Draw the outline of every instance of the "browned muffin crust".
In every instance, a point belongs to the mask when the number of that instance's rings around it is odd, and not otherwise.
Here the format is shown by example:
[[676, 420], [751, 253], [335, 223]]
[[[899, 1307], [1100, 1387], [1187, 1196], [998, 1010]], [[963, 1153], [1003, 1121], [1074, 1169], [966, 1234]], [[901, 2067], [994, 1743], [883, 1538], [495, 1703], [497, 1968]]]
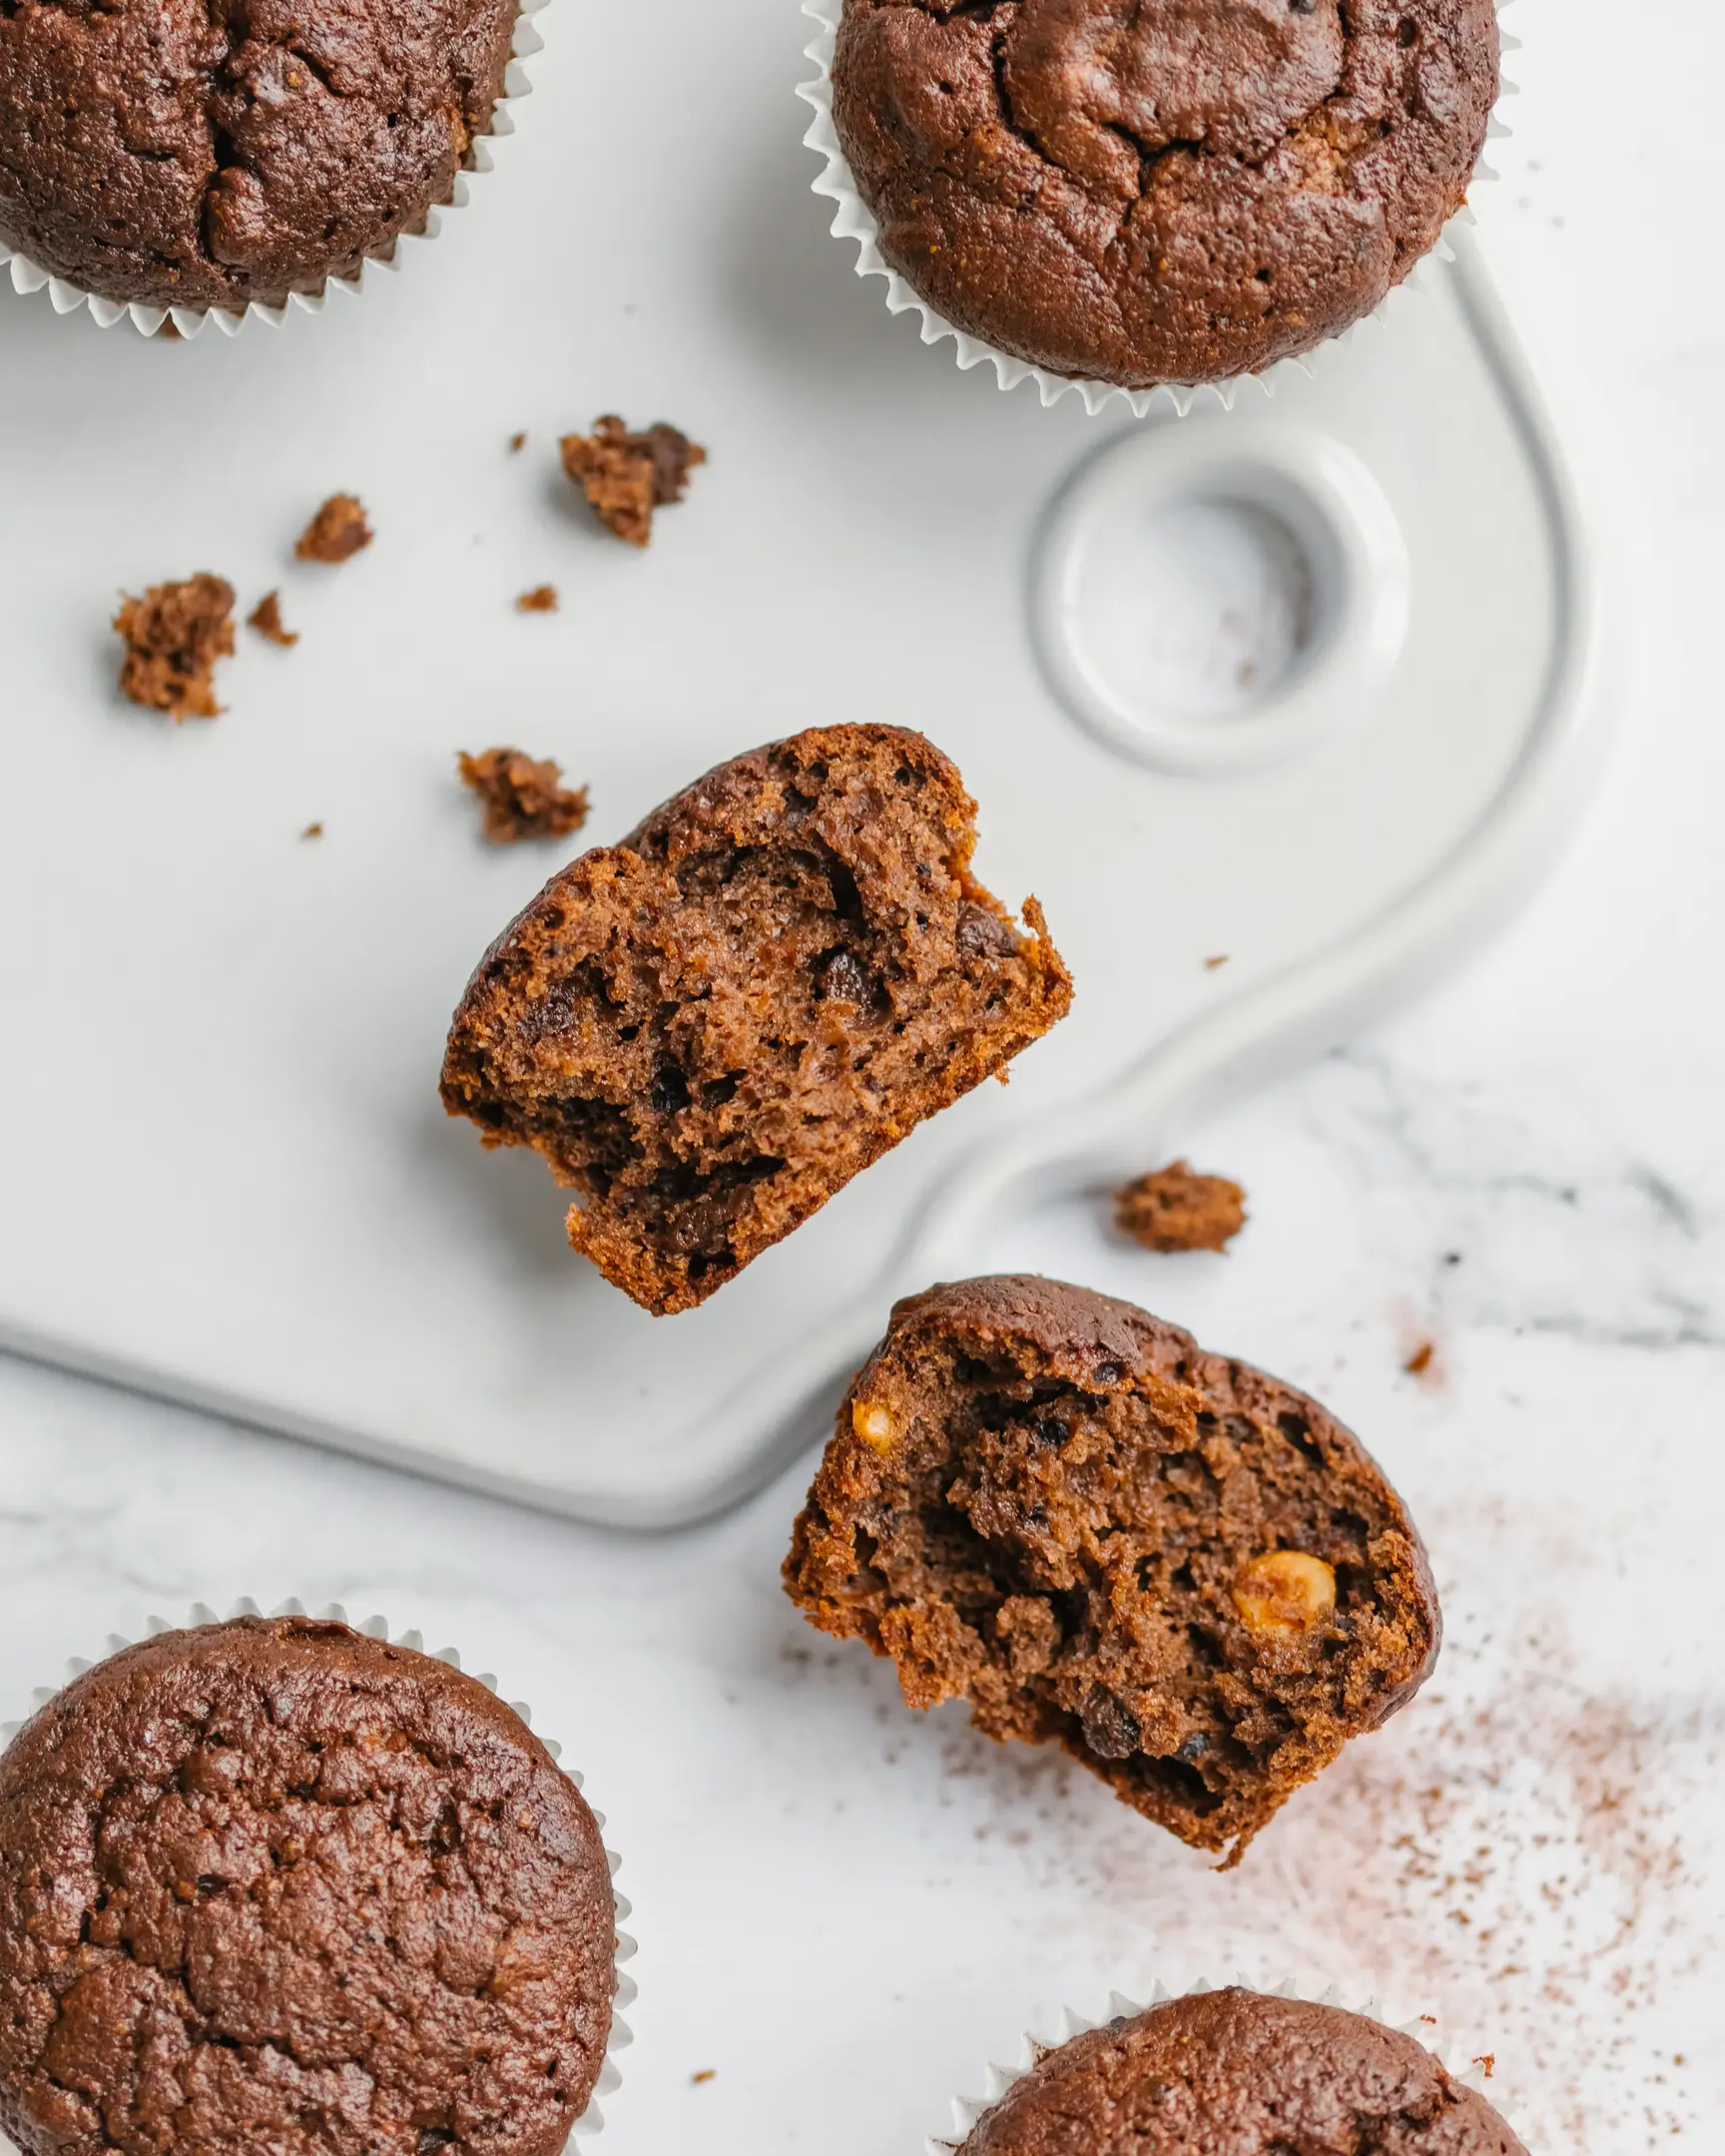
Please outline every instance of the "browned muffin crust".
[[1528, 2156], [1498, 2112], [1410, 2036], [1341, 2008], [1230, 1988], [1173, 1999], [1084, 2034], [1045, 2054], [970, 2130], [959, 2156]]
[[784, 1566], [787, 1591], [817, 1627], [891, 1656], [910, 1707], [965, 1698], [975, 1725], [991, 1738], [1058, 1743], [1136, 1809], [1194, 1846], [1239, 1856], [1291, 1793], [1410, 1699], [1436, 1663], [1441, 1622], [1425, 1552], [1398, 1496], [1357, 1439], [1317, 1402], [1246, 1364], [1202, 1351], [1187, 1334], [1127, 1304], [1037, 1277], [998, 1277], [939, 1287], [896, 1306], [885, 1338], [851, 1386]]
[[569, 1239], [645, 1309], [664, 1315], [698, 1305], [921, 1122], [994, 1073], [1066, 1012], [1072, 989], [1033, 899], [1025, 902], [1026, 936], [970, 874], [975, 809], [954, 767], [920, 735], [896, 728], [848, 726], [807, 732], [722, 765], [653, 813], [621, 846], [591, 850], [555, 877], [482, 959], [453, 1021], [441, 1083], [446, 1109], [476, 1121], [488, 1145], [530, 1144], [581, 1197], [569, 1216]]
[[859, 191], [877, 219], [881, 254], [944, 317], [998, 349], [1059, 373], [1136, 387], [1221, 380], [1305, 351], [1372, 311], [1430, 249], [1467, 194], [1498, 87], [1498, 41], [1493, 0], [847, 0], [834, 66], [834, 121]]
[[517, 11], [516, 0], [419, 0], [409, 9], [374, 0], [214, 0], [198, 5], [152, 0], [12, 0], [0, 9], [0, 240], [77, 284], [116, 300], [198, 308], [275, 304], [387, 249], [449, 196], [501, 94]]
[[589, 2099], [604, 2060], [615, 1987], [615, 1903], [597, 1825], [579, 1793], [517, 1717], [473, 1680], [434, 1660], [319, 1620], [248, 1619], [155, 1637], [81, 1675], [25, 1727], [0, 1761], [0, 2126], [27, 2156], [555, 2156]]

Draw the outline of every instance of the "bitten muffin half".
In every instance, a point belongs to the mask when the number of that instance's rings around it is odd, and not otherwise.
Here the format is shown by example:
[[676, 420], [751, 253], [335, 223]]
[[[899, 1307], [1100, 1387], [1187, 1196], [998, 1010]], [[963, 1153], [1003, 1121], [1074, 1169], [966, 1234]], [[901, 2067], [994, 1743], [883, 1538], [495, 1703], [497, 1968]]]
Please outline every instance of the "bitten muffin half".
[[1429, 251], [1467, 196], [1499, 85], [1494, 0], [845, 0], [833, 71], [833, 120], [858, 191], [875, 218], [881, 256], [942, 316], [994, 348], [1059, 374], [1136, 388], [1221, 381], [1308, 351], [1371, 312]]
[[1494, 2108], [1413, 2038], [1367, 2017], [1332, 2006], [1232, 1987], [1175, 1998], [1078, 2036], [1046, 2054], [976, 2121], [957, 2156], [1528, 2156], [1525, 2148]]
[[1066, 1013], [1072, 985], [1032, 898], [1023, 934], [970, 872], [975, 810], [952, 764], [919, 734], [890, 727], [844, 726], [807, 732], [724, 764], [663, 806], [618, 846], [589, 851], [554, 878], [481, 960], [453, 1020], [441, 1080], [445, 1107], [478, 1123], [487, 1145], [531, 1145], [580, 1196], [567, 1221], [571, 1243], [646, 1310], [665, 1315], [699, 1305], [920, 1123], [996, 1072]]
[[1358, 1440], [1316, 1401], [1246, 1364], [1202, 1351], [1188, 1335], [1127, 1304], [1037, 1277], [996, 1277], [936, 1288], [895, 1308], [887, 1335], [855, 1380], [797, 1526], [784, 1573], [788, 1592], [817, 1627], [891, 1656], [910, 1707], [961, 1697], [987, 1736], [1060, 1744], [1135, 1809], [1194, 1846], [1239, 1856], [1291, 1793], [1408, 1701], [1436, 1664], [1440, 1616], [1425, 1552], [1398, 1496]]
[[55, 275], [114, 301], [198, 309], [277, 305], [383, 253], [450, 196], [502, 94], [518, 11], [517, 0], [418, 0], [406, 9], [381, 0], [119, 0], [100, 7], [57, 0], [12, 0], [0, 9], [0, 240]]
[[27, 2156], [164, 2156], [169, 2150], [228, 2156], [556, 2156], [590, 2099], [604, 2063], [616, 1986], [616, 1905], [598, 1826], [576, 1787], [514, 1712], [445, 1663], [320, 1620], [245, 1619], [158, 1636], [86, 1671], [39, 1712], [0, 1759], [0, 2127]]

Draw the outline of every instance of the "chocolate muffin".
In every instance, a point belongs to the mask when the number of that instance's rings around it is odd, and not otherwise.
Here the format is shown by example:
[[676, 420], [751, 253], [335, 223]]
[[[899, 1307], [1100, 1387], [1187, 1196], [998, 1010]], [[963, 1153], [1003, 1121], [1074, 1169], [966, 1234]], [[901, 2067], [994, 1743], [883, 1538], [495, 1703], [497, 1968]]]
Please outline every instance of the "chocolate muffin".
[[924, 1120], [1000, 1069], [1066, 1012], [1072, 988], [1033, 899], [1025, 901], [1026, 935], [969, 873], [975, 810], [953, 766], [920, 735], [895, 728], [845, 726], [807, 732], [719, 767], [649, 816], [620, 846], [590, 850], [556, 876], [483, 958], [452, 1021], [441, 1085], [447, 1112], [472, 1118], [488, 1145], [531, 1145], [579, 1196], [568, 1220], [569, 1240], [642, 1307], [660, 1315], [696, 1307]]
[[438, 1661], [319, 1620], [252, 1618], [160, 1635], [86, 1671], [26, 1725], [0, 1761], [0, 2126], [27, 2156], [161, 2156], [172, 2149], [207, 2156], [555, 2156], [587, 2104], [604, 2062], [615, 1988], [615, 1902], [597, 1825], [583, 1798], [517, 1716], [473, 1680]]
[[113, 0], [101, 7], [65, 0], [12, 0], [0, 9], [0, 240], [54, 274], [111, 300], [196, 309], [276, 305], [383, 253], [449, 197], [502, 93], [518, 0], [421, 0], [409, 9], [378, 0]]
[[843, 1405], [784, 1568], [787, 1590], [815, 1625], [893, 1659], [907, 1705], [920, 1710], [959, 1697], [988, 1737], [1058, 1743], [1135, 1809], [1195, 1847], [1240, 1855], [1292, 1792], [1409, 1700], [1435, 1665], [1441, 1630], [1425, 1551], [1395, 1491], [1355, 1437], [1314, 1400], [1243, 1363], [1202, 1351], [1188, 1335], [1127, 1304], [1039, 1277], [998, 1277], [939, 1287], [901, 1304]]
[[959, 2148], [959, 2156], [1527, 2156], [1522, 2144], [1489, 2103], [1411, 2037], [1360, 2014], [1298, 1999], [1229, 1988], [1172, 1999], [1079, 2036], [1048, 2053], [979, 2118]]
[[1493, 0], [846, 0], [833, 69], [833, 119], [859, 193], [874, 215], [882, 258], [948, 320], [996, 349], [1059, 374], [1135, 388], [1220, 381], [1307, 351], [1370, 312], [1436, 243], [1445, 221], [1463, 204], [1498, 88], [1498, 39]]

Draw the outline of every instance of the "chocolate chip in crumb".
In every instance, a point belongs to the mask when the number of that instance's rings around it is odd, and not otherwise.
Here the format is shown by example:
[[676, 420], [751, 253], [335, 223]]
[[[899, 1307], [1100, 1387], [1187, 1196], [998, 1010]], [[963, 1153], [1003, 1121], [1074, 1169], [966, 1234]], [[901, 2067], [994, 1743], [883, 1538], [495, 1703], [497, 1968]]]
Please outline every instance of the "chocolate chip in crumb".
[[1137, 1718], [1116, 1698], [1108, 1692], [1093, 1693], [1081, 1717], [1084, 1742], [1093, 1755], [1103, 1760], [1116, 1761], [1128, 1758], [1138, 1748], [1141, 1732]]

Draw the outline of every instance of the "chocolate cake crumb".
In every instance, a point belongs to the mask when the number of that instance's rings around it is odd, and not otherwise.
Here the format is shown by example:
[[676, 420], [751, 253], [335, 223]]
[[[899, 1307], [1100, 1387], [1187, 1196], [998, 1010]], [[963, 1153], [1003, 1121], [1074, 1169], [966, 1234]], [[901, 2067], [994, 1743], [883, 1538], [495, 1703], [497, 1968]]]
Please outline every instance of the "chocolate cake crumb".
[[557, 612], [559, 605], [559, 597], [555, 586], [546, 584], [521, 594], [515, 602], [517, 611], [526, 614]]
[[811, 730], [734, 759], [683, 790], [616, 846], [592, 848], [555, 876], [482, 957], [452, 1022], [441, 1082], [445, 1108], [478, 1124], [484, 1144], [532, 1146], [579, 1199], [568, 1218], [569, 1241], [642, 1307], [660, 1316], [695, 1308], [804, 1222], [862, 1170], [1048, 1030], [1068, 1009], [1072, 987], [1033, 898], [1024, 901], [1024, 932], [970, 872], [976, 812], [952, 764], [918, 733], [854, 725]]
[[271, 591], [260, 602], [248, 618], [248, 626], [266, 640], [282, 648], [292, 648], [299, 640], [299, 633], [287, 630], [282, 619], [279, 591]]
[[563, 466], [570, 479], [582, 487], [599, 520], [618, 538], [643, 549], [650, 543], [653, 510], [682, 500], [691, 470], [707, 461], [707, 451], [673, 426], [659, 421], [641, 433], [630, 433], [621, 417], [606, 415], [595, 421], [591, 436], [571, 434], [560, 443]]
[[1140, 1178], [1116, 1192], [1117, 1227], [1147, 1250], [1165, 1253], [1222, 1252], [1246, 1223], [1243, 1187], [1227, 1179], [1194, 1172], [1183, 1159]]
[[331, 565], [341, 564], [372, 543], [373, 536], [362, 505], [354, 496], [337, 493], [323, 503], [296, 544], [295, 555], [297, 559]]
[[563, 789], [561, 768], [553, 761], [535, 761], [516, 748], [496, 747], [475, 756], [460, 752], [457, 760], [461, 779], [480, 800], [484, 809], [483, 834], [494, 843], [507, 844], [527, 839], [563, 837], [579, 829], [586, 820], [590, 804], [587, 789]]
[[214, 719], [222, 712], [213, 692], [215, 663], [235, 653], [234, 590], [224, 578], [201, 572], [190, 579], [149, 588], [141, 599], [127, 593], [112, 625], [127, 646], [120, 678], [121, 692], [135, 704], [169, 715], [179, 724], [189, 718]]
[[1291, 1795], [1413, 1697], [1438, 1660], [1440, 1614], [1424, 1548], [1397, 1493], [1357, 1438], [1319, 1403], [1273, 1376], [1200, 1348], [1189, 1335], [1129, 1305], [1051, 1280], [1018, 1275], [944, 1285], [902, 1302], [844, 1402], [783, 1568], [787, 1593], [817, 1628], [891, 1658], [909, 1708], [962, 1699], [985, 1737], [1060, 1746], [1138, 1813], [1232, 1864]]

